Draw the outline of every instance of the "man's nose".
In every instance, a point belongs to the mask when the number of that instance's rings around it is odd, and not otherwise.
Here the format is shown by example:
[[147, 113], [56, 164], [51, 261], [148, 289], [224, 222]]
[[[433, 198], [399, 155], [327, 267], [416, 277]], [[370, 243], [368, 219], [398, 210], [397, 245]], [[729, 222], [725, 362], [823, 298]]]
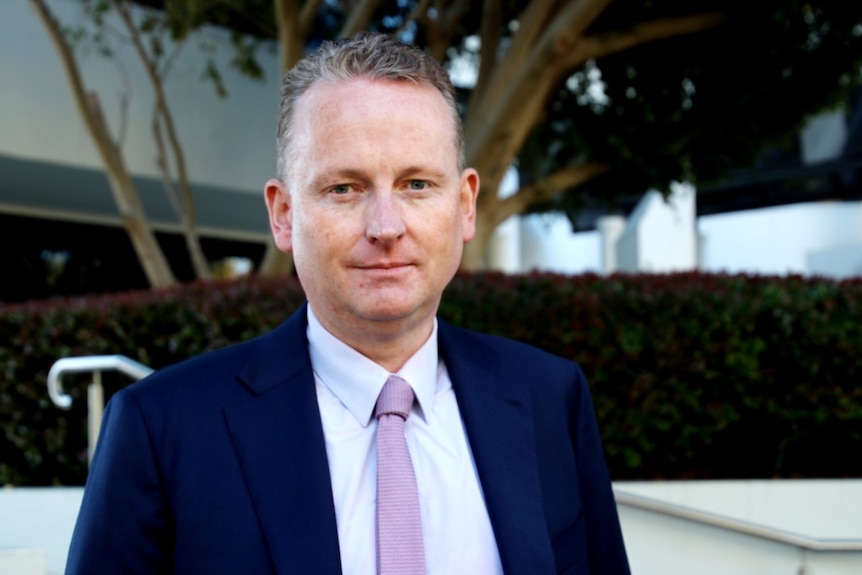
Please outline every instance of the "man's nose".
[[368, 212], [366, 234], [369, 240], [387, 243], [395, 240], [404, 235], [406, 228], [400, 206], [394, 192], [388, 190], [383, 192], [375, 193], [368, 207]]

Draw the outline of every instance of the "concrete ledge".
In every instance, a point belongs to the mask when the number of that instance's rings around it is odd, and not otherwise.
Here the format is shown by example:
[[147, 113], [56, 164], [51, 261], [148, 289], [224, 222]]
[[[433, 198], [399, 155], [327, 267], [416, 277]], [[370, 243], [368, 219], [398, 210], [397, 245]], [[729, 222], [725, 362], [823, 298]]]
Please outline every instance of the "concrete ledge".
[[4, 575], [46, 575], [46, 564], [44, 550], [34, 548], [20, 549], [4, 549], [0, 548], [0, 572]]
[[15, 571], [0, 559], [0, 575], [61, 575], [64, 571], [70, 541], [83, 494], [83, 487], [12, 487], [0, 489], [0, 550], [17, 551], [37, 550], [41, 556], [40, 570]]
[[[633, 574], [642, 575], [762, 575], [767, 574], [860, 575], [862, 571], [862, 550], [842, 552], [810, 550], [621, 504], [620, 515]], [[862, 479], [836, 480], [777, 480], [618, 482], [614, 484], [615, 490], [706, 513], [819, 540], [862, 540]], [[37, 488], [19, 487], [0, 490], [0, 575], [59, 575], [63, 573], [72, 533], [84, 488], [53, 487]]]

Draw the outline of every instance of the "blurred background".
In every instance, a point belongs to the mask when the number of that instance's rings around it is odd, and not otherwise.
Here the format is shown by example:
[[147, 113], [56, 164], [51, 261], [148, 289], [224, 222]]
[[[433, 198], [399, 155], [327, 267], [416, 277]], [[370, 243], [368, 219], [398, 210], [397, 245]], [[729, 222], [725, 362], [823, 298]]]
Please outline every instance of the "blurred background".
[[0, 301], [148, 287], [255, 270], [268, 277], [289, 272], [291, 263], [270, 247], [262, 184], [275, 173], [274, 131], [280, 71], [325, 39], [363, 29], [385, 30], [428, 49], [449, 66], [463, 103], [469, 163], [479, 168], [483, 184], [478, 238], [468, 247], [464, 268], [474, 270], [589, 272], [702, 270], [776, 274], [821, 274], [838, 278], [862, 274], [862, 183], [862, 98], [859, 84], [862, 32], [857, 6], [835, 0], [766, 2], [710, 1], [693, 8], [686, 2], [498, 2], [494, 3], [381, 1], [307, 2], [294, 13], [276, 13], [268, 0], [204, 2], [181, 1], [36, 0], [4, 3], [0, 10], [0, 243], [4, 272]]
[[634, 573], [850, 575], [862, 572], [862, 139], [862, 2], [843, 0], [649, 0], [304, 0], [14, 0], [0, 3], [0, 484], [0, 571], [6, 575], [61, 573], [104, 400], [139, 376], [89, 369], [67, 374], [68, 412], [48, 392], [49, 370], [62, 358], [121, 354], [149, 370], [255, 335], [279, 322], [304, 299], [288, 258], [271, 244], [262, 191], [266, 179], [277, 176], [275, 136], [279, 75], [324, 40], [375, 29], [420, 46], [448, 66], [463, 114], [467, 160], [482, 176], [477, 237], [466, 248], [462, 269], [445, 296], [440, 314], [459, 324], [520, 339], [580, 362], [590, 381]]

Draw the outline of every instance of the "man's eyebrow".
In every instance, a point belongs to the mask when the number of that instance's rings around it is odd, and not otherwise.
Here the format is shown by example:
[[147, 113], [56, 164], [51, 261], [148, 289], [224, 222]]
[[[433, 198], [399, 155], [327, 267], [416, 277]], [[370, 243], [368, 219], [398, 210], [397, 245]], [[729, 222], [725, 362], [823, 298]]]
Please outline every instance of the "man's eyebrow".
[[418, 175], [426, 175], [436, 179], [444, 178], [446, 174], [445, 170], [441, 170], [427, 166], [414, 165], [416, 166], [409, 166], [401, 171], [399, 174], [400, 179]]
[[324, 170], [318, 175], [312, 178], [311, 183], [314, 189], [331, 186], [341, 183], [345, 180], [358, 181], [362, 183], [367, 183], [370, 179], [363, 171], [352, 169], [336, 169], [334, 170]]
[[[369, 174], [362, 170], [347, 168], [342, 169], [322, 170], [320, 174], [312, 178], [311, 183], [313, 189], [319, 189], [339, 184], [346, 180], [355, 181], [365, 184], [370, 184], [373, 179]], [[395, 175], [398, 180], [419, 176], [434, 179], [442, 179], [446, 177], [446, 171], [425, 165], [412, 165], [404, 168]]]

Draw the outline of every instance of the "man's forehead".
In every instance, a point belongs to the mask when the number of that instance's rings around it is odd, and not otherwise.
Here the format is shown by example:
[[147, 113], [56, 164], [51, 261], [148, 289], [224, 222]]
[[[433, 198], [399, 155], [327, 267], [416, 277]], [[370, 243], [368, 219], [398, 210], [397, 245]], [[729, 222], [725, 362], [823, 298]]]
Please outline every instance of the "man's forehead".
[[439, 137], [457, 143], [457, 128], [445, 99], [434, 87], [403, 81], [385, 81], [360, 78], [335, 82], [319, 80], [302, 96], [295, 110], [291, 145], [333, 146], [344, 138], [365, 138], [367, 131], [414, 132], [416, 137], [428, 141]]
[[318, 108], [323, 106], [335, 109], [347, 104], [360, 104], [364, 102], [372, 104], [382, 98], [400, 99], [398, 98], [423, 99], [429, 103], [434, 102], [440, 108], [436, 111], [448, 110], [448, 106], [444, 97], [431, 83], [421, 83], [405, 80], [378, 79], [366, 77], [334, 80], [324, 78], [315, 80], [300, 97], [297, 102], [297, 111], [301, 108]]

